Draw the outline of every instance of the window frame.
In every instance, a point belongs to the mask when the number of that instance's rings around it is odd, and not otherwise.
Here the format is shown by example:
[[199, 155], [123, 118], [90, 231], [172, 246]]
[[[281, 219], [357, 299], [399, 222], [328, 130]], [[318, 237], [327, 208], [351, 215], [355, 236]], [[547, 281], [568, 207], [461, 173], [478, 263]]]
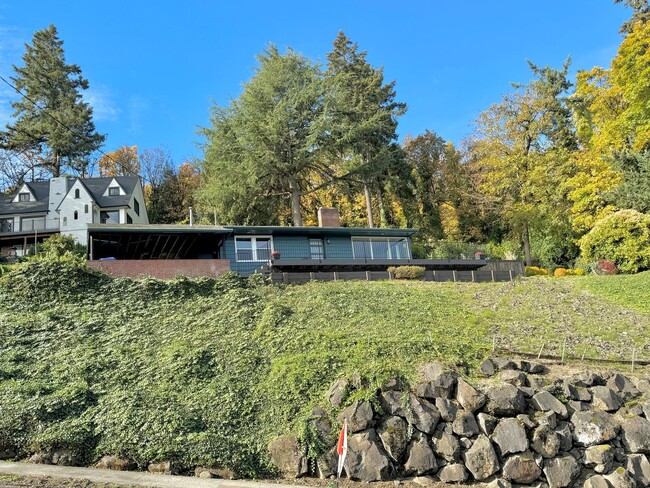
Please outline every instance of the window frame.
[[80, 199], [80, 189], [76, 188], [74, 191], [74, 199]]
[[[120, 187], [118, 186], [109, 186], [108, 189], [108, 196], [120, 196]], [[117, 192], [114, 191], [116, 190]]]
[[[378, 237], [354, 236], [351, 238], [352, 244], [352, 249], [353, 259], [368, 259], [372, 260], [379, 259], [390, 260], [407, 259], [411, 259], [410, 241], [408, 237]], [[361, 242], [369, 242], [370, 257], [356, 257], [354, 241]], [[373, 242], [386, 242], [387, 244], [388, 257], [376, 258], [374, 256]], [[400, 257], [393, 257], [393, 250], [391, 244], [402, 242], [403, 240], [406, 244], [406, 256]]]
[[140, 214], [140, 205], [137, 199], [134, 198], [134, 211], [137, 216], [141, 215]]
[[[250, 262], [254, 263], [261, 262], [268, 262], [271, 258], [272, 253], [274, 252], [274, 248], [273, 237], [270, 235], [257, 235], [253, 236], [234, 236], [235, 244], [235, 262]], [[256, 244], [258, 239], [268, 240], [270, 242], [269, 257], [264, 259], [259, 259], [257, 253], [258, 249]], [[237, 243], [243, 240], [250, 240], [251, 244], [251, 255], [252, 259], [239, 259], [239, 252], [240, 250]]]
[[[38, 231], [46, 229], [46, 215], [30, 217], [21, 217], [20, 222], [20, 228], [22, 232], [33, 231]], [[42, 227], [35, 228], [34, 224], [35, 221], [41, 222], [42, 218]], [[31, 222], [31, 229], [25, 229], [24, 222]]]
[[28, 192], [20, 192], [18, 195], [18, 202], [30, 202], [31, 200], [31, 194]]
[[[310, 259], [315, 260], [325, 260], [325, 249], [324, 240], [321, 238], [309, 238]], [[313, 251], [319, 251], [316, 253]]]

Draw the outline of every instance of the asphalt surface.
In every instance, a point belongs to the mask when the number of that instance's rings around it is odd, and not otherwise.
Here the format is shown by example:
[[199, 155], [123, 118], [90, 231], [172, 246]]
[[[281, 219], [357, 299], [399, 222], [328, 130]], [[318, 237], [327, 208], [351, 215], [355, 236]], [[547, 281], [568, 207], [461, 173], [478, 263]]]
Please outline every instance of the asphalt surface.
[[0, 474], [35, 477], [43, 477], [86, 480], [97, 483], [109, 483], [117, 485], [128, 485], [167, 488], [296, 488], [296, 485], [286, 485], [271, 483], [236, 480], [212, 479], [203, 479], [195, 477], [163, 475], [143, 472], [121, 471], [104, 470], [91, 468], [69, 467], [37, 464], [6, 462], [0, 461]]

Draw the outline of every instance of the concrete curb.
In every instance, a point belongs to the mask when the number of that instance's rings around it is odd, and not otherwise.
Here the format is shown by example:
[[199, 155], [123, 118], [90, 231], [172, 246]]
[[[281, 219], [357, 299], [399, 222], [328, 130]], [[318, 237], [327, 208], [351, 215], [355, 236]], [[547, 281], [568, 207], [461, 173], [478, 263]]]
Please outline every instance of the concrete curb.
[[0, 474], [4, 474], [22, 476], [79, 479], [102, 483], [110, 483], [120, 485], [136, 485], [149, 487], [172, 488], [295, 488], [297, 485], [292, 485], [236, 480], [212, 479], [204, 479], [193, 477], [164, 475], [141, 472], [104, 470], [92, 468], [69, 467], [39, 464], [4, 462], [0, 461]]

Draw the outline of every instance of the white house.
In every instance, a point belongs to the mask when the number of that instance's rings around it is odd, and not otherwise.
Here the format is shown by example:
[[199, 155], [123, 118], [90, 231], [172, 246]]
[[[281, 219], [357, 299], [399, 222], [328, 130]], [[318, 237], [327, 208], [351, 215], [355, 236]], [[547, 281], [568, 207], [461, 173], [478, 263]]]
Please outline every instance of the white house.
[[58, 177], [45, 181], [37, 181], [23, 184], [14, 194], [0, 200], [0, 253], [4, 255], [15, 254], [22, 255], [30, 246], [46, 237], [56, 233], [72, 235], [79, 243], [86, 245], [88, 240], [87, 225], [95, 223], [118, 224], [149, 224], [141, 181], [137, 175], [93, 178]]

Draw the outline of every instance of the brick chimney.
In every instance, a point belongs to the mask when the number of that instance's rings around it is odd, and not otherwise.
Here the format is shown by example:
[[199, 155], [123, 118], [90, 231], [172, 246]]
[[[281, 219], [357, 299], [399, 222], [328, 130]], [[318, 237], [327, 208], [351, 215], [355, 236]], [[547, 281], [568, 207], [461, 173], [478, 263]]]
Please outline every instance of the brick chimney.
[[319, 227], [340, 227], [339, 214], [338, 210], [335, 208], [330, 208], [322, 207], [318, 209], [318, 221]]

